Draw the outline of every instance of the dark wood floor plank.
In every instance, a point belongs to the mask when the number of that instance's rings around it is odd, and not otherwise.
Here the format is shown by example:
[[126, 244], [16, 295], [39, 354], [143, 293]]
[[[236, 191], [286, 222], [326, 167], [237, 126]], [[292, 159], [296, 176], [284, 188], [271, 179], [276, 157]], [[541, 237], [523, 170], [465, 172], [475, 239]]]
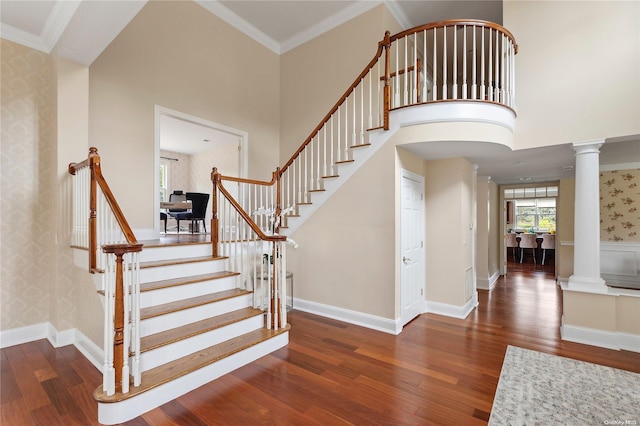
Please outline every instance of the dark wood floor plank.
[[[421, 315], [407, 325], [401, 334], [396, 336], [294, 310], [289, 316], [291, 327], [289, 345], [129, 422], [127, 426], [272, 424], [283, 425], [435, 425], [450, 424], [483, 425], [487, 423], [507, 346], [512, 345], [640, 373], [640, 353], [617, 351], [560, 340], [559, 330], [562, 312], [562, 293], [555, 283], [552, 268], [517, 264], [510, 266], [509, 276], [500, 278], [492, 292], [479, 291], [479, 305], [465, 320], [430, 314]], [[47, 340], [1, 349], [2, 387], [1, 424], [20, 425], [32, 424], [97, 425], [97, 407], [91, 392], [101, 383], [101, 374], [73, 346], [53, 349]]]

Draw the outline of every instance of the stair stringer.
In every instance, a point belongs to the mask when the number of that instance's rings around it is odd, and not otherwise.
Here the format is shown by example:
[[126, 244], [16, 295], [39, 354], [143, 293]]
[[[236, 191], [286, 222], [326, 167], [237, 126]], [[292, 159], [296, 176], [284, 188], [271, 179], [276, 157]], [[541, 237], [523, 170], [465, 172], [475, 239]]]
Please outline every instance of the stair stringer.
[[311, 204], [298, 205], [299, 216], [287, 217], [287, 223], [288, 227], [281, 229], [280, 234], [289, 236], [293, 235], [300, 226], [310, 217], [362, 166], [387, 142], [401, 126], [397, 126], [394, 128], [392, 127], [388, 130], [378, 129], [369, 131], [369, 146], [356, 148], [352, 149], [352, 156], [353, 162], [339, 164], [335, 164], [333, 167], [339, 177], [331, 178], [323, 179], [324, 191], [310, 193]]

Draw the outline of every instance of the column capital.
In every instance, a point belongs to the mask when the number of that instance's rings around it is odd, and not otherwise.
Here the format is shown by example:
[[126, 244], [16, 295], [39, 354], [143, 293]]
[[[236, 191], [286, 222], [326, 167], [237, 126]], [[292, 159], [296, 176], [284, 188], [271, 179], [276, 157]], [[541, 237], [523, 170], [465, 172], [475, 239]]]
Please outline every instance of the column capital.
[[605, 139], [600, 139], [596, 140], [587, 141], [579, 142], [573, 142], [572, 147], [577, 154], [588, 153], [599, 153], [599, 148], [605, 143]]

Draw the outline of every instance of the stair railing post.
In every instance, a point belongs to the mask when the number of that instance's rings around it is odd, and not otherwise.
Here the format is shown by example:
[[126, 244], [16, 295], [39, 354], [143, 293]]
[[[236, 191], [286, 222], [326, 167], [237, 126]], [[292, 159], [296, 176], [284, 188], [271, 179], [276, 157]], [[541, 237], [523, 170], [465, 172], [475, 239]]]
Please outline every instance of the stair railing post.
[[216, 167], [213, 167], [211, 174], [211, 180], [213, 184], [212, 197], [212, 208], [211, 231], [212, 253], [212, 257], [218, 257], [219, 229], [218, 206], [218, 187], [220, 179], [220, 175]]
[[391, 94], [390, 90], [390, 65], [391, 61], [390, 54], [391, 43], [390, 38], [390, 32], [386, 30], [384, 39], [382, 43], [385, 49], [385, 76], [384, 89], [383, 96], [384, 94], [383, 107], [383, 126], [384, 130], [389, 130], [389, 121], [390, 99]]
[[115, 372], [115, 391], [120, 392], [127, 393], [129, 389], [129, 374], [128, 361], [124, 350], [128, 350], [125, 346], [125, 327], [128, 317], [124, 310], [128, 308], [125, 303], [125, 292], [129, 290], [125, 288], [124, 271], [124, 257], [125, 253], [141, 252], [143, 244], [114, 244], [102, 246], [103, 252], [115, 255], [114, 317], [113, 318], [113, 365]]
[[282, 174], [279, 166], [274, 173], [275, 182], [276, 186], [276, 193], [275, 214], [274, 219], [276, 222], [276, 226], [274, 230], [273, 229], [274, 233], [278, 233], [280, 228], [281, 224], [280, 216], [282, 211], [281, 184], [281, 178]]
[[100, 158], [96, 147], [91, 147], [88, 155], [90, 171], [90, 175], [89, 218], [89, 273], [94, 273], [97, 267], [97, 187], [97, 182], [95, 172], [95, 167], [100, 164]]

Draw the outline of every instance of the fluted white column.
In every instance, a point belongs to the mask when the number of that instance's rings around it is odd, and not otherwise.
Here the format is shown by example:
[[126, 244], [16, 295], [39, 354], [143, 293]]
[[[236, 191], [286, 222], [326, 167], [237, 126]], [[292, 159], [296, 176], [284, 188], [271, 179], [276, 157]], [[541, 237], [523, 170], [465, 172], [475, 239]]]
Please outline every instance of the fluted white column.
[[574, 245], [574, 269], [573, 274], [569, 279], [569, 289], [598, 291], [604, 288], [605, 282], [600, 276], [600, 213], [599, 190], [599, 149], [605, 140], [597, 140], [588, 142], [574, 143], [573, 148], [576, 154], [575, 177]]

